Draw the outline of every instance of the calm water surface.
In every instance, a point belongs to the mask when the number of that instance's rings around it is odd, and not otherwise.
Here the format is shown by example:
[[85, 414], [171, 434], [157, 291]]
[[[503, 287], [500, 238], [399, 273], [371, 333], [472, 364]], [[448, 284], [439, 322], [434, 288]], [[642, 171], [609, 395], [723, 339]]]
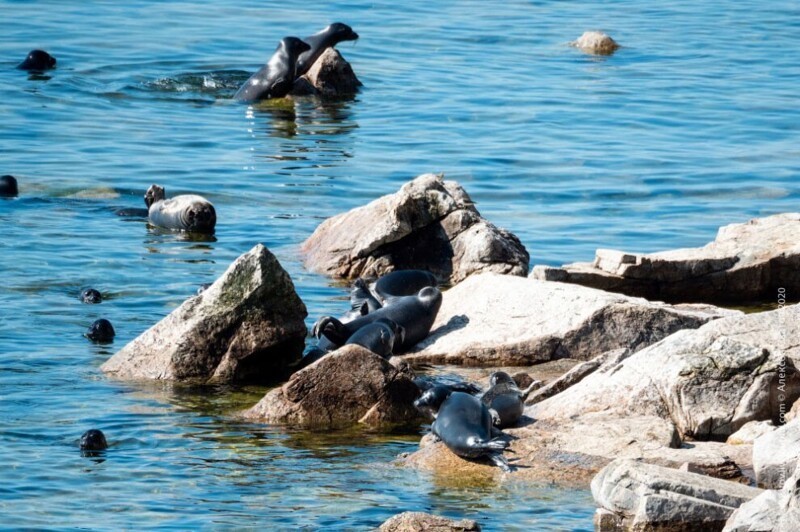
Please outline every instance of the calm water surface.
[[[537, 265], [591, 259], [597, 246], [645, 252], [707, 243], [719, 225], [796, 209], [800, 198], [797, 87], [800, 68], [800, 2], [516, 2], [409, 2], [215, 2], [0, 2], [0, 171], [20, 178], [21, 197], [0, 202], [0, 518], [5, 527], [120, 527], [368, 529], [403, 509], [477, 518], [486, 529], [590, 530], [593, 505], [589, 493], [505, 482], [502, 486], [464, 486], [390, 465], [395, 455], [415, 449], [418, 435], [312, 434], [234, 422], [229, 414], [258, 400], [264, 389], [145, 387], [108, 381], [97, 369], [112, 353], [176, 307], [202, 283], [213, 281], [235, 257], [262, 241], [280, 258], [310, 310], [309, 320], [341, 309], [345, 291], [301, 267], [297, 248], [322, 219], [388, 193], [421, 172], [441, 172], [465, 185], [485, 217], [519, 235]], [[264, 104], [253, 109], [229, 101], [239, 84], [265, 61], [282, 35], [309, 35], [335, 19], [351, 24], [362, 39], [339, 47], [366, 86], [354, 100], [327, 104], [312, 99]], [[193, 240], [114, 215], [115, 207], [141, 207], [143, 190], [156, 181], [171, 194], [199, 192], [216, 204], [219, 220], [215, 239]], [[625, 46], [611, 58], [590, 57], [566, 45], [586, 29], [605, 29]], [[102, 427], [113, 447], [101, 458], [82, 458], [75, 445], [81, 431]], [[58, 70], [34, 77], [12, 68], [38, 46], [57, 56]], [[110, 318], [119, 335], [112, 346], [91, 345], [80, 334], [97, 317]], [[76, 296], [87, 285], [100, 289], [107, 298], [101, 305], [81, 305]]]

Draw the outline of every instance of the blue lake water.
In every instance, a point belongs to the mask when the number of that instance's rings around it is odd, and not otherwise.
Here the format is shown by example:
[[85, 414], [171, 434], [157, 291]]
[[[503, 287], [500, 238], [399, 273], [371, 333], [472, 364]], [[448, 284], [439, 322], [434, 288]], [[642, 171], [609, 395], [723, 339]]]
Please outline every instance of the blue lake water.
[[[0, 522], [6, 527], [367, 529], [405, 509], [478, 519], [485, 529], [592, 530], [590, 493], [508, 482], [497, 486], [462, 486], [390, 464], [396, 454], [415, 450], [418, 435], [312, 434], [233, 421], [229, 414], [258, 400], [264, 388], [197, 388], [131, 385], [107, 380], [97, 368], [117, 349], [156, 322], [259, 241], [270, 247], [289, 272], [313, 319], [342, 309], [345, 290], [302, 268], [297, 248], [322, 219], [391, 192], [421, 172], [443, 172], [464, 185], [485, 217], [520, 236], [536, 265], [590, 260], [598, 246], [644, 252], [705, 244], [721, 225], [763, 215], [798, 210], [800, 161], [798, 87], [800, 70], [800, 4], [796, 2], [502, 2], [287, 2], [276, 2], [0, 2], [0, 172], [20, 179], [20, 198], [0, 201]], [[327, 105], [312, 99], [276, 102], [252, 109], [229, 100], [239, 84], [264, 63], [282, 35], [310, 35], [334, 20], [349, 23], [362, 39], [339, 47], [365, 85], [356, 99]], [[214, 240], [192, 240], [113, 215], [116, 207], [143, 207], [142, 193], [151, 183], [165, 184], [168, 194], [199, 192], [215, 203], [219, 220]], [[605, 29], [624, 46], [612, 57], [591, 57], [567, 45], [587, 29]], [[75, 441], [90, 427], [103, 428], [113, 445], [101, 460], [81, 457]], [[58, 58], [58, 68], [41, 78], [13, 68], [33, 48], [45, 48]], [[111, 346], [90, 345], [81, 334], [99, 316], [112, 320], [118, 336]], [[76, 296], [89, 285], [107, 296], [101, 305], [82, 305]]]

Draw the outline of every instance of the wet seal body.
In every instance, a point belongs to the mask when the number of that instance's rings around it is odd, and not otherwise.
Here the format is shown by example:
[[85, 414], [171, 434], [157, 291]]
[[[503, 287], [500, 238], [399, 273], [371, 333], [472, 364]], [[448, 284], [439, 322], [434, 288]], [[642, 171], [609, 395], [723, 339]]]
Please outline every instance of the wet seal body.
[[57, 62], [55, 58], [45, 51], [41, 50], [32, 50], [27, 56], [17, 67], [17, 69], [23, 70], [40, 72], [55, 68]]
[[234, 95], [234, 99], [245, 102], [252, 102], [264, 99], [285, 97], [292, 88], [296, 77], [296, 69], [298, 57], [310, 49], [309, 45], [295, 37], [285, 37], [280, 42], [274, 53], [267, 63], [247, 80]]
[[425, 287], [438, 287], [438, 280], [431, 272], [424, 270], [399, 270], [387, 274], [379, 278], [372, 287], [373, 291], [379, 298], [385, 302], [394, 297], [400, 297], [415, 294]]
[[476, 397], [467, 393], [455, 391], [445, 386], [435, 386], [423, 394], [414, 404], [420, 411], [435, 412], [435, 419], [431, 427], [434, 436], [443, 442], [454, 454], [469, 459], [486, 458], [508, 473], [511, 470], [509, 464], [501, 454], [509, 444], [500, 437], [501, 433], [493, 427], [491, 416], [487, 407]]
[[11, 175], [3, 175], [0, 179], [0, 197], [14, 197], [18, 196], [18, 183], [15, 177]]
[[216, 222], [216, 213], [213, 205], [206, 199], [198, 195], [180, 195], [170, 199], [166, 199], [165, 191], [163, 187], [154, 184], [149, 188], [144, 197], [148, 210], [148, 218], [151, 224], [169, 229], [203, 233], [213, 233]]
[[389, 304], [375, 311], [346, 323], [329, 316], [324, 316], [317, 321], [312, 330], [312, 334], [318, 338], [325, 337], [333, 346], [338, 347], [345, 344], [351, 336], [363, 327], [385, 317], [405, 329], [405, 335], [401, 342], [395, 344], [394, 350], [395, 354], [405, 351], [427, 337], [441, 305], [443, 295], [436, 287], [425, 287], [416, 295], [394, 298]]
[[345, 344], [354, 344], [359, 345], [388, 360], [392, 355], [395, 343], [399, 344], [403, 342], [405, 334], [404, 328], [391, 320], [384, 317], [362, 327], [348, 338]]
[[357, 33], [353, 31], [351, 27], [345, 24], [337, 22], [329, 25], [321, 31], [302, 40], [309, 45], [309, 49], [300, 54], [296, 62], [296, 69], [295, 78], [300, 77], [306, 73], [326, 49], [334, 46], [340, 42], [346, 41], [357, 40], [359, 37]]
[[488, 407], [494, 425], [500, 428], [508, 427], [516, 424], [522, 416], [524, 408], [524, 402], [527, 398], [534, 385], [525, 390], [520, 390], [511, 376], [505, 372], [499, 371], [491, 374], [490, 379], [490, 387], [481, 397], [481, 401]]

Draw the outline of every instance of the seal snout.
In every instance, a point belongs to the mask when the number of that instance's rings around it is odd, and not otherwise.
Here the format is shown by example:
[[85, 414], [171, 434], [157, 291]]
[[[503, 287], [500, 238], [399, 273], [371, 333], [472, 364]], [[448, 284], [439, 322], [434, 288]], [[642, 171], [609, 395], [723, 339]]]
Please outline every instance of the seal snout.
[[202, 205], [189, 209], [187, 216], [187, 229], [191, 231], [209, 231], [214, 229], [216, 222], [216, 214], [214, 208], [209, 204], [207, 205]]

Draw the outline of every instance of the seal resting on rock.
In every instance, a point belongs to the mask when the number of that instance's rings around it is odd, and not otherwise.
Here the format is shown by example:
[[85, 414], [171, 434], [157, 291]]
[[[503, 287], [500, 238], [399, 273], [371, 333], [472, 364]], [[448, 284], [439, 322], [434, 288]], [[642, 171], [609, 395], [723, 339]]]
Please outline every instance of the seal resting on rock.
[[100, 451], [109, 448], [103, 432], [97, 429], [90, 429], [83, 434], [80, 439], [80, 449], [83, 451]]
[[168, 229], [205, 233], [213, 233], [216, 222], [216, 213], [213, 205], [206, 199], [198, 195], [180, 195], [167, 200], [164, 187], [154, 184], [147, 191], [144, 197], [144, 201], [148, 208], [148, 218], [151, 224]]
[[236, 100], [250, 102], [272, 98], [280, 98], [286, 96], [292, 88], [296, 77], [296, 70], [298, 58], [301, 54], [310, 50], [310, 46], [296, 37], [285, 37], [280, 42], [274, 53], [267, 63], [241, 86], [234, 96]]
[[101, 318], [93, 322], [84, 335], [94, 342], [105, 343], [113, 341], [115, 335], [115, 331], [111, 323], [106, 319]]
[[0, 197], [16, 197], [18, 194], [18, 185], [17, 181], [15, 177], [10, 175], [5, 175], [0, 178]]
[[425, 287], [416, 295], [394, 298], [389, 304], [373, 312], [355, 319], [347, 323], [343, 323], [338, 319], [328, 316], [323, 316], [317, 321], [312, 330], [312, 334], [318, 338], [325, 337], [333, 346], [338, 347], [345, 344], [352, 335], [361, 328], [382, 318], [387, 318], [403, 328], [406, 332], [401, 342], [395, 344], [394, 354], [405, 351], [427, 337], [441, 305], [442, 295], [438, 288], [432, 287]]
[[379, 278], [372, 287], [375, 294], [385, 302], [391, 298], [412, 295], [417, 293], [424, 287], [438, 287], [438, 280], [431, 272], [424, 270], [399, 270], [387, 274]]
[[385, 318], [381, 318], [360, 328], [347, 339], [346, 344], [354, 344], [359, 345], [388, 360], [392, 355], [395, 343], [402, 343], [405, 335], [405, 329], [392, 320]]
[[473, 395], [456, 391], [446, 386], [434, 386], [413, 403], [418, 410], [435, 414], [435, 419], [431, 427], [432, 434], [440, 440], [455, 454], [464, 458], [473, 459], [485, 457], [506, 472], [511, 472], [509, 464], [501, 454], [509, 444], [500, 437], [501, 433], [493, 426], [491, 414], [485, 404]]
[[303, 41], [309, 45], [309, 49], [302, 53], [297, 60], [296, 65], [296, 78], [300, 77], [306, 73], [326, 49], [334, 46], [340, 42], [345, 41], [357, 40], [359, 36], [351, 27], [343, 23], [337, 22], [329, 25], [321, 31], [303, 39]]
[[490, 379], [490, 388], [481, 396], [481, 400], [488, 408], [495, 426], [502, 428], [508, 427], [516, 424], [522, 416], [524, 408], [524, 402], [537, 383], [523, 391], [519, 389], [516, 383], [508, 373], [502, 371], [498, 371], [491, 374]]
[[44, 71], [50, 69], [55, 68], [57, 62], [55, 58], [45, 51], [36, 49], [38, 50], [32, 50], [27, 56], [17, 67], [19, 70], [38, 71]]

